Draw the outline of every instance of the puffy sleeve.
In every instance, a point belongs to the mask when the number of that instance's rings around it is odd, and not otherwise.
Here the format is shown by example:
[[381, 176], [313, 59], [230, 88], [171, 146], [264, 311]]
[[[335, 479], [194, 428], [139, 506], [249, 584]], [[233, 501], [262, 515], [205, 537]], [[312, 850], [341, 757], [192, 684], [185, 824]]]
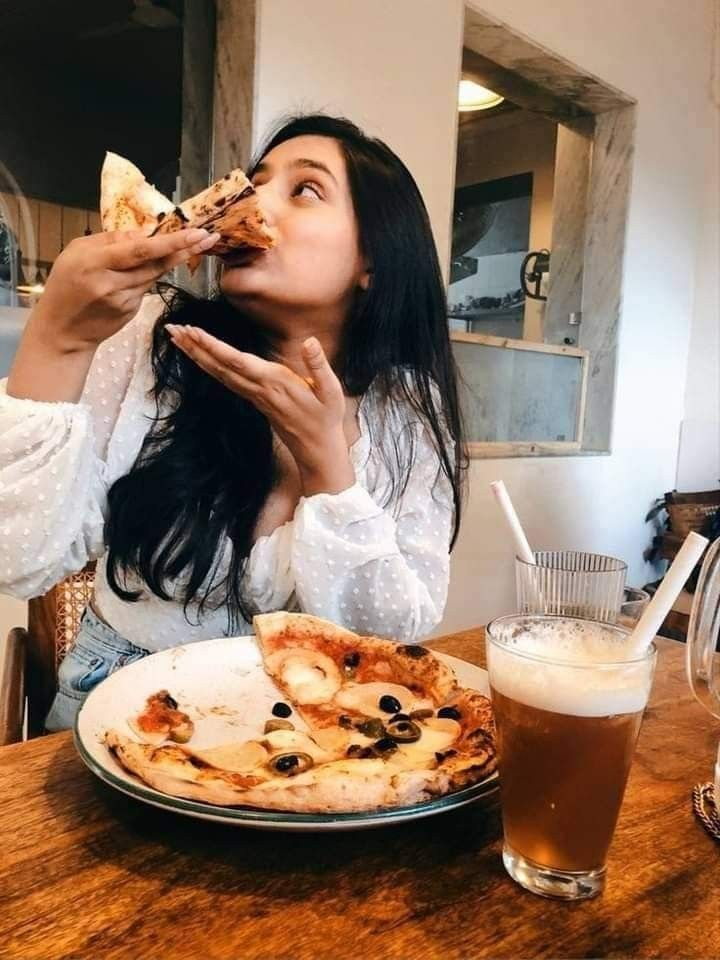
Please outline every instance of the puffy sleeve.
[[424, 429], [417, 423], [414, 456], [406, 487], [394, 508], [384, 507], [359, 483], [338, 494], [319, 494], [301, 500], [294, 516], [292, 554], [297, 599], [302, 610], [334, 621], [360, 633], [377, 635], [408, 642], [427, 634], [440, 621], [445, 606], [449, 576], [449, 548], [454, 512], [451, 485], [439, 467], [438, 457]]
[[147, 409], [147, 392], [151, 385], [150, 346], [153, 325], [163, 307], [160, 297], [146, 297], [137, 315], [122, 330], [101, 344], [95, 355], [79, 403], [43, 402], [7, 396], [5, 380], [0, 381], [0, 591], [24, 599], [41, 595], [63, 578], [104, 553], [104, 528], [108, 491], [113, 482], [131, 468], [150, 424], [142, 409]]

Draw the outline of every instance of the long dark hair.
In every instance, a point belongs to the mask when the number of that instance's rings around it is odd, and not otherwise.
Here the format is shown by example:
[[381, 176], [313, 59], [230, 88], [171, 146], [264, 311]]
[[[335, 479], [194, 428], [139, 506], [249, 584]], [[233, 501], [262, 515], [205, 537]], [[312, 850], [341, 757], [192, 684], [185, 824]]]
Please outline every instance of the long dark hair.
[[[199, 609], [227, 606], [229, 630], [253, 614], [242, 595], [241, 583], [258, 515], [277, 477], [269, 421], [249, 403], [207, 375], [168, 342], [163, 323], [194, 324], [243, 350], [269, 357], [268, 345], [259, 329], [242, 320], [221, 293], [202, 300], [175, 288], [166, 295], [167, 309], [155, 327], [152, 350], [157, 418], [130, 473], [116, 481], [110, 491], [106, 538], [108, 545], [108, 580], [114, 592], [126, 601], [138, 599], [141, 592], [127, 588], [126, 575], [133, 572], [158, 598], [183, 600], [186, 616], [191, 602]], [[460, 522], [464, 457], [454, 364], [450, 348], [444, 287], [426, 209], [412, 174], [382, 141], [368, 137], [349, 120], [314, 114], [288, 120], [271, 137], [252, 164], [249, 175], [268, 152], [280, 144], [301, 135], [332, 136], [343, 150], [362, 251], [373, 271], [369, 291], [358, 291], [343, 331], [336, 371], [349, 395], [360, 396], [372, 387], [394, 412], [401, 411], [410, 443], [399, 444], [397, 426], [383, 431], [383, 423], [369, 424], [392, 483], [384, 495], [386, 504], [396, 503], [406, 484], [414, 454], [412, 423], [420, 422], [428, 431], [438, 459], [438, 472], [450, 482], [454, 503], [453, 544]]]

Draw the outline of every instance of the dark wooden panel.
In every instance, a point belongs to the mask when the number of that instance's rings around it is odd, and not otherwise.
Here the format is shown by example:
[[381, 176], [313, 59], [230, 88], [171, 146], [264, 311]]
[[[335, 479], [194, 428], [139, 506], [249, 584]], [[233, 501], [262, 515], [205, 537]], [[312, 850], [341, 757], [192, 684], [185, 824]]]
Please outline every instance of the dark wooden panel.
[[0, 689], [0, 745], [19, 742], [22, 738], [22, 732], [25, 696], [25, 660], [27, 641], [27, 631], [22, 628], [13, 628], [9, 633], [1, 650], [0, 675], [2, 682]]
[[[213, 106], [215, 67], [215, 45], [216, 29], [214, 0], [185, 0], [184, 11], [182, 82], [182, 124], [180, 165], [181, 199], [192, 197], [209, 185], [211, 178], [211, 159], [213, 124]], [[210, 286], [211, 259], [204, 256], [194, 275], [182, 267], [182, 283], [200, 296], [206, 296]]]
[[31, 599], [28, 603], [28, 632], [26, 666], [26, 689], [28, 700], [28, 737], [40, 736], [44, 729], [44, 721], [55, 694], [57, 683], [56, 652], [56, 605], [55, 588], [42, 597]]

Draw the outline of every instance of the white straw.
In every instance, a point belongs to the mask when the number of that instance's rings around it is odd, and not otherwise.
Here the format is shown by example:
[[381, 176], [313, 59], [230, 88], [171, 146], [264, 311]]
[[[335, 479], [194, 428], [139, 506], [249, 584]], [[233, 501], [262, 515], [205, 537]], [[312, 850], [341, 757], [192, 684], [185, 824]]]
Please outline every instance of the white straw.
[[628, 640], [628, 654], [640, 656], [649, 646], [683, 588], [689, 576], [702, 555], [709, 541], [701, 535], [691, 532], [686, 538], [667, 572]]
[[490, 487], [509, 526], [514, 539], [518, 556], [527, 563], [535, 565], [535, 558], [521, 525], [503, 480], [491, 482]]

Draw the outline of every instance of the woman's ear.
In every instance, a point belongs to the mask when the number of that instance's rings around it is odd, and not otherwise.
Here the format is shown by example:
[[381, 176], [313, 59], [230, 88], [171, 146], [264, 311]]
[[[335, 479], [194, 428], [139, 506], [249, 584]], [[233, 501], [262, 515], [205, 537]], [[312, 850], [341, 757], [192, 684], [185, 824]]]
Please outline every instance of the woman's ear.
[[360, 276], [358, 283], [359, 287], [366, 292], [370, 287], [372, 280], [372, 276], [373, 272], [371, 268], [367, 268]]

